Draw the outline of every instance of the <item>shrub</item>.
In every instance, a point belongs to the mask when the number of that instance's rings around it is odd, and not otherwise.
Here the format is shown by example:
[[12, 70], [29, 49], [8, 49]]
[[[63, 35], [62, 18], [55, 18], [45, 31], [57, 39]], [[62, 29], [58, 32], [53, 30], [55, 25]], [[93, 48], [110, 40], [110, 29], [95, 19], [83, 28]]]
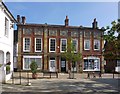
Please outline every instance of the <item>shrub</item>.
[[35, 61], [31, 61], [33, 62], [30, 64], [31, 71], [33, 74], [37, 73], [37, 70], [38, 66], [36, 62]]

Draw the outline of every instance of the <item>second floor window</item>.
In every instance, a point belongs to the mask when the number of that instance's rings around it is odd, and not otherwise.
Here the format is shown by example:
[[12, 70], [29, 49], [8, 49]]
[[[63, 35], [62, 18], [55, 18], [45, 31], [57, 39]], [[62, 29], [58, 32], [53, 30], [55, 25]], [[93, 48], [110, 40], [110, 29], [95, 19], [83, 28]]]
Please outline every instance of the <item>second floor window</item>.
[[28, 52], [30, 51], [30, 38], [24, 38], [23, 41], [23, 51]]
[[90, 50], [90, 40], [84, 40], [84, 50]]
[[94, 50], [100, 50], [100, 41], [98, 40], [94, 40]]
[[61, 52], [66, 51], [67, 41], [66, 39], [61, 39]]
[[77, 39], [73, 39], [72, 42], [73, 47], [75, 52], [77, 52], [78, 48]]
[[8, 36], [9, 28], [9, 22], [7, 18], [5, 18], [5, 31], [4, 35], [7, 36]]
[[56, 39], [54, 38], [50, 38], [49, 41], [49, 51], [51, 52], [55, 52], [56, 50]]
[[42, 39], [40, 38], [35, 38], [35, 52], [41, 52], [42, 50]]

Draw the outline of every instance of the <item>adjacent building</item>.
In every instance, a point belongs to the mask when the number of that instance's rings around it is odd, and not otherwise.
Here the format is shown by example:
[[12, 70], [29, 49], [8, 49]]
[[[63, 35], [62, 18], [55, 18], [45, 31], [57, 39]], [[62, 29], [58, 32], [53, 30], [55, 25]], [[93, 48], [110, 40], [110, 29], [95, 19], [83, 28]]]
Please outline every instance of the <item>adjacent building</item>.
[[104, 70], [104, 62], [103, 64], [104, 59], [102, 55], [102, 50], [104, 46], [104, 43], [102, 38], [103, 32], [103, 30], [98, 28], [96, 19], [95, 18], [92, 24], [92, 27], [74, 26], [70, 26], [68, 16], [66, 16], [64, 25], [51, 25], [46, 23], [44, 24], [34, 24], [26, 23], [26, 19], [23, 15], [21, 18], [19, 14], [17, 17], [18, 25], [17, 23], [18, 37], [18, 60], [17, 58], [18, 64], [18, 70], [30, 70], [30, 65], [32, 61], [35, 61], [37, 63], [40, 70], [54, 71], [63, 72], [68, 72], [68, 70], [73, 70], [71, 65], [70, 62], [66, 61], [66, 59], [61, 56], [61, 52], [62, 54], [64, 52], [66, 48], [68, 43], [68, 39], [71, 38], [71, 42], [72, 42], [75, 48], [75, 53], [76, 53], [80, 52], [82, 55], [82, 60], [75, 63], [75, 66], [74, 71], [78, 72], [93, 71], [99, 71]]
[[[0, 81], [5, 82], [10, 79], [13, 69], [13, 34], [14, 30], [13, 26], [14, 28], [14, 23], [16, 22], [15, 18], [13, 16], [7, 8], [3, 2], [0, 2], [0, 64], [2, 64], [2, 67], [0, 69]], [[7, 68], [9, 71], [10, 72], [6, 72], [6, 68], [7, 65], [5, 64], [9, 63], [11, 65]], [[11, 61], [11, 64], [10, 63]]]

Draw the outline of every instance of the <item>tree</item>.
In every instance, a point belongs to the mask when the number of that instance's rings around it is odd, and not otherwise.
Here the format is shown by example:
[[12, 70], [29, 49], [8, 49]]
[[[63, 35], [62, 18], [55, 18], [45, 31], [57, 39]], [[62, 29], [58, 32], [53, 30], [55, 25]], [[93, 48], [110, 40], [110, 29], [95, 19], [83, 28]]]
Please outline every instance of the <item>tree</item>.
[[[80, 61], [82, 58], [82, 56], [80, 52], [76, 52], [76, 49], [74, 45], [71, 40], [73, 39], [68, 39], [68, 41], [66, 49], [64, 53], [62, 53], [62, 57], [64, 58], [72, 65], [73, 69], [73, 79], [74, 77], [74, 72], [75, 62]], [[70, 68], [69, 69], [70, 71]], [[70, 72], [71, 74], [71, 71]], [[70, 78], [70, 75], [69, 76]]]
[[107, 33], [104, 35], [104, 39], [106, 43], [105, 48], [104, 54], [105, 58], [106, 59], [117, 59], [115, 60], [120, 59], [120, 19], [117, 20], [119, 21], [114, 21], [110, 24], [112, 25], [110, 29], [108, 25], [104, 33]]

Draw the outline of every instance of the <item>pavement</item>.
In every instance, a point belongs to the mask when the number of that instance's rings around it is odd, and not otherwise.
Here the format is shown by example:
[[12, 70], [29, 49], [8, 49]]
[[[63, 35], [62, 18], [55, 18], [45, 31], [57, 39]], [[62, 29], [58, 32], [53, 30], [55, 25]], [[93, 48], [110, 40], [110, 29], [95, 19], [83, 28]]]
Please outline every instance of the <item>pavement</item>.
[[[95, 78], [92, 77], [88, 79], [86, 74], [75, 73], [74, 78], [75, 79], [69, 79], [69, 74], [65, 73], [59, 73], [58, 78], [55, 77], [49, 78], [49, 76], [43, 77], [43, 74], [41, 73], [38, 74], [38, 79], [32, 79], [31, 76], [31, 72], [29, 75], [29, 81], [27, 78], [27, 73], [22, 73], [21, 83], [20, 85], [19, 73], [15, 73], [14, 76], [14, 80], [12, 80], [12, 79], [7, 82], [8, 83], [2, 84], [2, 94], [49, 94], [47, 93], [52, 94], [120, 94], [120, 79], [118, 74], [115, 74], [113, 80], [113, 74], [103, 74], [101, 79], [98, 76]], [[28, 87], [28, 82], [32, 84], [29, 86]]]

